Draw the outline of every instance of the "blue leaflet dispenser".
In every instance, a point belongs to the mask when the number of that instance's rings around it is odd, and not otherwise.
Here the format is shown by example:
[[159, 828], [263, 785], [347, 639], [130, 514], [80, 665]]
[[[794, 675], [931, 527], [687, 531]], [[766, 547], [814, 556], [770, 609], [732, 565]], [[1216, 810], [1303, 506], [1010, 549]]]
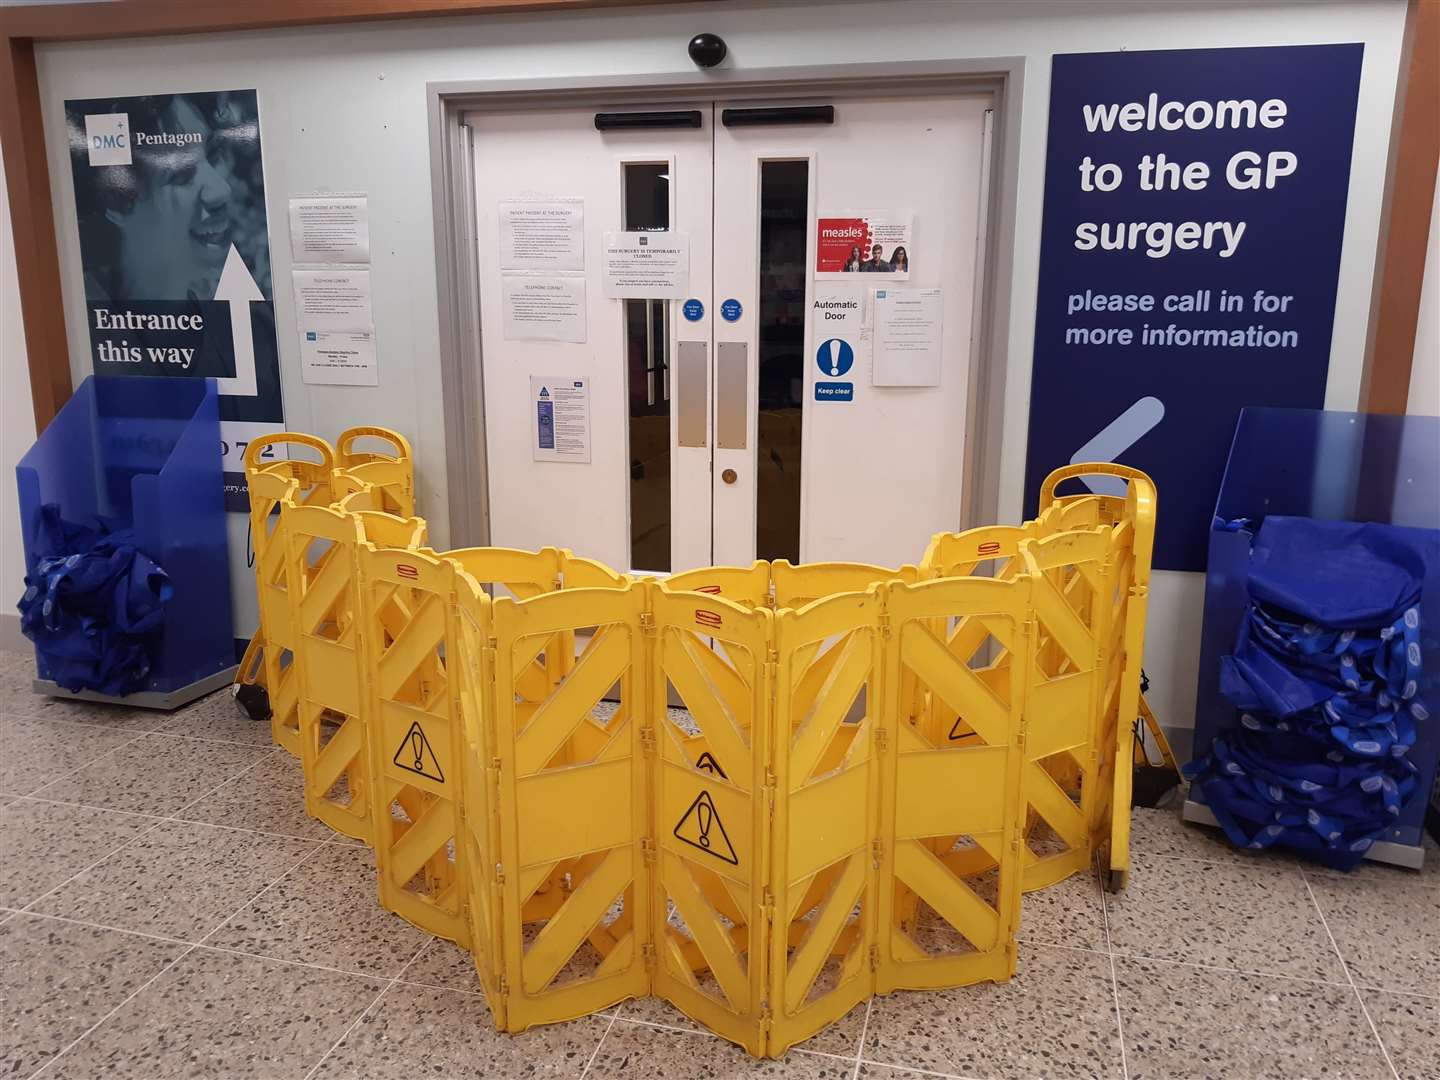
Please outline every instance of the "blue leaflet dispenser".
[[[163, 624], [149, 645], [149, 670], [138, 692], [149, 697], [136, 703], [172, 706], [222, 683], [235, 664], [216, 385], [214, 379], [88, 377], [15, 467], [27, 573], [34, 576], [42, 559], [56, 555], [57, 519], [77, 526], [127, 532], [126, 541], [163, 571], [171, 591], [163, 606]], [[38, 678], [48, 682], [60, 676], [37, 654]], [[12, 600], [24, 586], [11, 581]]]
[[[1299, 847], [1307, 830], [1322, 849], [1330, 832], [1346, 832], [1378, 808], [1390, 821], [1365, 848], [1370, 857], [1418, 866], [1427, 798], [1434, 787], [1440, 750], [1440, 680], [1440, 499], [1440, 419], [1273, 408], [1242, 409], [1210, 533], [1194, 747], [1197, 757], [1211, 754], [1210, 769], [1246, 778], [1252, 803], [1233, 785], [1230, 816], [1252, 824], [1237, 831], [1254, 840], [1254, 823], [1282, 803], [1298, 831], [1281, 841]], [[1185, 815], [1193, 821], [1225, 816], [1201, 783], [1193, 784]], [[1297, 748], [1312, 734], [1334, 742], [1334, 755], [1300, 768]], [[1403, 761], [1414, 770], [1378, 769], [1381, 761]], [[1296, 812], [1296, 793], [1314, 800]]]

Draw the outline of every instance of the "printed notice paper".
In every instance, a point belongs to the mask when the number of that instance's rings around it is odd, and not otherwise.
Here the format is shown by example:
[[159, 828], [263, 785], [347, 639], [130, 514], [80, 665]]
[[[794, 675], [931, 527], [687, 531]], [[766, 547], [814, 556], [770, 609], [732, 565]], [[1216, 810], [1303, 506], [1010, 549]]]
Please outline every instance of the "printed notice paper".
[[604, 270], [605, 294], [608, 298], [686, 299], [689, 288], [689, 234], [665, 231], [655, 232], [605, 232]]
[[941, 373], [942, 290], [938, 289], [886, 289], [873, 290], [874, 341], [871, 383], [876, 386], [939, 386]]
[[373, 332], [362, 331], [309, 330], [301, 333], [302, 379], [308, 384], [378, 386], [378, 366]]
[[588, 380], [571, 376], [560, 377], [532, 376], [530, 380], [532, 420], [532, 456], [534, 461], [556, 461], [588, 464], [591, 459]]
[[502, 283], [503, 338], [511, 341], [534, 340], [581, 343], [586, 342], [585, 278], [581, 276], [503, 275]]
[[293, 261], [297, 263], [367, 263], [369, 258], [368, 202], [365, 195], [337, 195], [333, 196], [303, 196], [290, 198], [289, 214]]
[[585, 267], [584, 244], [584, 203], [580, 198], [546, 200], [505, 200], [499, 202], [499, 261], [501, 270], [556, 270], [583, 271]]
[[297, 270], [292, 272], [296, 309], [296, 324], [303, 337], [305, 331], [320, 329], [333, 330], [370, 331], [373, 326], [370, 273], [368, 269], [345, 269], [317, 270]]

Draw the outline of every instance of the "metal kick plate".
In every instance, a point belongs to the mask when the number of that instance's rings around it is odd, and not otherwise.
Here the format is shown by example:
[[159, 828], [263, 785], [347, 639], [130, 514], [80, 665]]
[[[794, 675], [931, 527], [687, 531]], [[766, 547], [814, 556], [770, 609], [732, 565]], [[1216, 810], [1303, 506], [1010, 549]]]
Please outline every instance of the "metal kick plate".
[[678, 385], [672, 388], [676, 395], [678, 443], [681, 447], [707, 447], [707, 385], [706, 342], [681, 342], [677, 346], [676, 373]]
[[722, 342], [717, 345], [716, 385], [716, 448], [744, 450], [747, 445], [748, 430], [747, 415], [748, 391], [747, 368], [747, 344], [743, 342]]

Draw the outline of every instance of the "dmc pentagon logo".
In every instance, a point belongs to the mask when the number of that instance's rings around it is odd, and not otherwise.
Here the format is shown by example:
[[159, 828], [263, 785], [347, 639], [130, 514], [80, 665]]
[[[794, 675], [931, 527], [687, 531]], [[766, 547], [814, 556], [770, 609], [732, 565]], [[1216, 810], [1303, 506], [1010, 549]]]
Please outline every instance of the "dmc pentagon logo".
[[122, 113], [105, 114], [87, 114], [85, 118], [87, 146], [90, 166], [123, 165], [132, 165], [131, 144], [128, 114]]

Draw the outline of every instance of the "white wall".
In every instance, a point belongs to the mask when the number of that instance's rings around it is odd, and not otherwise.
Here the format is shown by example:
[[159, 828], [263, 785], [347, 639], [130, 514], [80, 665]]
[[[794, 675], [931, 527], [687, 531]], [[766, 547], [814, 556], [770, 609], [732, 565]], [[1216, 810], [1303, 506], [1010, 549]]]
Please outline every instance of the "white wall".
[[[751, 68], [1016, 55], [1026, 58], [1001, 476], [1002, 520], [1021, 518], [1051, 54], [1062, 51], [1217, 47], [1362, 41], [1366, 46], [1326, 405], [1356, 408], [1405, 3], [1401, 0], [1281, 2], [982, 3], [844, 1], [694, 5], [543, 16], [431, 20], [227, 35], [43, 46], [38, 58], [60, 244], [72, 365], [78, 378], [89, 370], [81, 275], [63, 111], [66, 98], [255, 86], [259, 88], [275, 281], [288, 279], [284, 203], [288, 193], [324, 187], [369, 192], [381, 385], [374, 389], [307, 387], [300, 382], [291, 297], [276, 290], [288, 425], [328, 436], [357, 421], [385, 424], [409, 433], [416, 447], [421, 502], [439, 544], [448, 533], [425, 88], [427, 81], [646, 74], [693, 70], [683, 46], [692, 34], [707, 29], [726, 37], [733, 66]], [[1154, 682], [1152, 699], [1165, 724], [1191, 725], [1203, 588], [1201, 575], [1159, 573], [1153, 583], [1146, 665]]]
[[1421, 305], [1416, 334], [1407, 409], [1408, 414], [1440, 415], [1440, 174], [1437, 174], [1436, 196], [1433, 200], [1429, 228], [1427, 254], [1423, 280]]
[[23, 644], [18, 632], [18, 617], [13, 615], [13, 605], [22, 592], [25, 567], [18, 511], [14, 466], [34, 441], [35, 431], [29, 387], [27, 356], [21, 320], [13, 234], [3, 168], [0, 162], [0, 389], [0, 477], [0, 611], [9, 617], [0, 621], [0, 645], [13, 648]]

